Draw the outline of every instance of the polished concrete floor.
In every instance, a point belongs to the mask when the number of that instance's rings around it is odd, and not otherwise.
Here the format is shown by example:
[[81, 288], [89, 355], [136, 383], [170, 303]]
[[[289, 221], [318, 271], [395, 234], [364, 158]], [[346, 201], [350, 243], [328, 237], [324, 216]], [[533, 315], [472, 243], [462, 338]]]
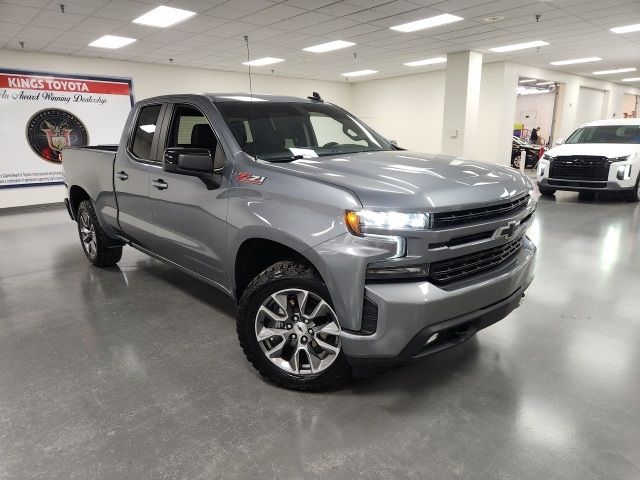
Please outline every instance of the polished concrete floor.
[[376, 378], [356, 381], [337, 393], [303, 394], [280, 389], [262, 380], [245, 360], [236, 340], [233, 303], [202, 283], [128, 248], [118, 269], [100, 270], [90, 267], [83, 255], [73, 225], [62, 208], [0, 215], [0, 479], [154, 479], [159, 478], [326, 479], [330, 478], [421, 479], [640, 479], [640, 206], [612, 198], [580, 203], [574, 193], [559, 193], [555, 200], [541, 198], [537, 222], [530, 233], [539, 246], [538, 274], [521, 308], [464, 345]]

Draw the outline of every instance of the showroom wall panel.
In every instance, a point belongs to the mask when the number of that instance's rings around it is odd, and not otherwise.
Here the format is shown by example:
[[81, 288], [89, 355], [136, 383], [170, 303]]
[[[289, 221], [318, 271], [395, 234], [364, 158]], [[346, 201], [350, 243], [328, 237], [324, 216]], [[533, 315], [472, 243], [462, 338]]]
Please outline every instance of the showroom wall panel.
[[580, 87], [579, 92], [577, 110], [576, 108], [575, 126], [576, 128], [585, 123], [596, 120], [602, 119], [606, 113], [602, 111], [605, 107], [604, 103], [605, 99], [605, 91], [586, 87]]
[[442, 125], [444, 102], [445, 71], [439, 71], [371, 81], [353, 83], [352, 100], [353, 113], [359, 117], [385, 137], [396, 140], [401, 147], [429, 153], [441, 153]]
[[[4, 50], [0, 50], [0, 67], [33, 70], [129, 77], [133, 78], [134, 92], [137, 100], [168, 93], [205, 92], [243, 92], [249, 90], [247, 74], [220, 71], [101, 59], [95, 59]], [[324, 99], [334, 102], [348, 109], [351, 109], [351, 86], [345, 82], [332, 82], [253, 74], [253, 88], [255, 93], [272, 93], [306, 97], [314, 91], [320, 92]], [[64, 198], [64, 187], [59, 186], [47, 186], [0, 189], [0, 208], [17, 206], [59, 202]], [[117, 143], [120, 138], [114, 138], [112, 142]]]

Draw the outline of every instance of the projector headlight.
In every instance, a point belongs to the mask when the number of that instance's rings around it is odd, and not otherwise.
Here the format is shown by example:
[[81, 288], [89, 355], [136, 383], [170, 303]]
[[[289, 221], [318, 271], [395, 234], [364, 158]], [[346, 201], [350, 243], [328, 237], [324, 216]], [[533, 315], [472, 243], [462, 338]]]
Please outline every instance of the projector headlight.
[[367, 210], [361, 210], [359, 211], [347, 211], [345, 214], [345, 222], [351, 232], [356, 235], [361, 235], [368, 230], [384, 230], [395, 231], [399, 230], [412, 231], [418, 231], [427, 229], [430, 224], [430, 213], [408, 213], [387, 211], [387, 212]]

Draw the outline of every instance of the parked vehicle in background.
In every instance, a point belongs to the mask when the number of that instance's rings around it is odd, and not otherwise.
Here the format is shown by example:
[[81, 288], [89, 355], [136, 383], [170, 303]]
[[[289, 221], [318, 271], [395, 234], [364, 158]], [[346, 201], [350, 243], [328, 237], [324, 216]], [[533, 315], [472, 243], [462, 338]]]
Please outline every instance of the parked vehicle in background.
[[383, 370], [464, 342], [480, 330], [502, 319], [519, 305], [533, 276], [536, 249], [525, 233], [533, 221], [535, 206], [531, 181], [513, 169], [446, 156], [401, 151], [349, 113], [314, 96], [308, 100], [268, 95], [228, 94], [201, 94], [152, 97], [135, 105], [128, 119], [119, 145], [65, 150], [63, 162], [69, 214], [76, 221], [84, 253], [94, 266], [107, 267], [119, 262], [125, 244], [190, 273], [230, 295], [237, 303], [237, 333], [248, 360], [263, 375], [278, 384], [301, 391], [334, 388], [353, 376]]
[[590, 122], [577, 129], [561, 144], [547, 151], [538, 164], [537, 181], [541, 195], [552, 195], [558, 190], [574, 191], [591, 194], [604, 191], [622, 191], [628, 201], [635, 202], [640, 201], [640, 119], [613, 119]]
[[513, 135], [512, 145], [511, 164], [513, 168], [519, 169], [521, 160], [521, 151], [525, 149], [526, 157], [525, 168], [534, 169], [539, 159], [541, 146], [528, 143], [521, 139]]

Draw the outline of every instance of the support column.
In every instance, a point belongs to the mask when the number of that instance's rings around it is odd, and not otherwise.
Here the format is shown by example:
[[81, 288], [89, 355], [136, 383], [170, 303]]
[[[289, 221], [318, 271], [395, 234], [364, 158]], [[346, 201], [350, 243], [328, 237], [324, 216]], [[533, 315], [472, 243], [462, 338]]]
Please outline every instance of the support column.
[[442, 154], [467, 157], [472, 156], [474, 144], [477, 138], [479, 125], [479, 104], [482, 68], [482, 54], [474, 51], [465, 51], [447, 55], [442, 142]]

